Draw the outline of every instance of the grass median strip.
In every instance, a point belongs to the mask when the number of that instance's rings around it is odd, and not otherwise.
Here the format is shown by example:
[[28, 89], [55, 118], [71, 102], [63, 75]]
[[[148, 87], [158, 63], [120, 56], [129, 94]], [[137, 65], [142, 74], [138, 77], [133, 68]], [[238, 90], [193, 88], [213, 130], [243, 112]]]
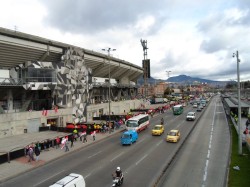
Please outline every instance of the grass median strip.
[[[242, 146], [242, 155], [239, 155], [238, 152], [238, 136], [236, 131], [233, 125], [231, 123], [230, 125], [232, 136], [232, 145], [231, 162], [230, 166], [229, 175], [228, 187], [245, 187], [250, 186], [250, 153], [247, 147], [248, 146]], [[233, 168], [237, 166], [239, 167], [239, 170]]]

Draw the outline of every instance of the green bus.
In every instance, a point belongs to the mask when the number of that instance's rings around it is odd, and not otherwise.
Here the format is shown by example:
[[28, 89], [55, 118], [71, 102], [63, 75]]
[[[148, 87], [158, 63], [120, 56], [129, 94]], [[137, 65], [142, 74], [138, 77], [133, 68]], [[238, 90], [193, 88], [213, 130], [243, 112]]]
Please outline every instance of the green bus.
[[183, 110], [183, 105], [176, 105], [172, 107], [173, 111], [174, 116], [175, 115], [179, 115], [182, 114], [184, 109]]

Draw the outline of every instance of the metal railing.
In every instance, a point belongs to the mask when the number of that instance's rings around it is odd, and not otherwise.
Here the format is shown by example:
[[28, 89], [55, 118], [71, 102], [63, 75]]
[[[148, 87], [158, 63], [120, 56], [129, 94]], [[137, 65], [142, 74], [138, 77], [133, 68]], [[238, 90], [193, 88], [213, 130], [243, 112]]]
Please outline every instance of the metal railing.
[[[35, 82], [55, 82], [55, 83], [57, 82], [56, 78], [52, 77], [27, 77], [23, 79], [15, 78], [0, 78], [0, 86], [21, 86], [26, 83]], [[115, 83], [111, 83], [111, 87], [128, 88], [138, 88], [139, 86], [140, 85], [134, 84], [129, 84]], [[109, 83], [107, 82], [93, 82], [93, 86], [96, 87], [108, 87], [109, 85]]]
[[57, 81], [55, 77], [26, 77], [24, 80], [26, 81], [23, 83], [36, 82], [51, 82], [49, 83], [54, 82], [56, 83]]
[[22, 79], [18, 78], [0, 78], [0, 86], [21, 86], [26, 83], [35, 82], [41, 82], [48, 83], [46, 82], [53, 83], [51, 82], [56, 83], [57, 81], [55, 77], [27, 77]]
[[[129, 87], [130, 88], [137, 88], [140, 86], [136, 84], [127, 84], [115, 83], [111, 83], [110, 86], [113, 87], [125, 88]], [[107, 82], [93, 82], [93, 86], [96, 87], [108, 87], [109, 85], [109, 83]]]
[[22, 86], [22, 80], [21, 79], [7, 78], [0, 78], [0, 86]]

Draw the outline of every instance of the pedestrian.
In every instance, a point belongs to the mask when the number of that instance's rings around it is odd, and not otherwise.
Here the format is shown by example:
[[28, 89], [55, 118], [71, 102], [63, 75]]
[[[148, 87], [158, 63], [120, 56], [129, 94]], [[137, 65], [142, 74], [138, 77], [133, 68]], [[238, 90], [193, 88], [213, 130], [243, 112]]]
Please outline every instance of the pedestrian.
[[25, 147], [25, 153], [26, 157], [30, 157], [28, 156], [29, 150], [29, 145]]
[[246, 122], [246, 127], [247, 129], [250, 124], [250, 118], [249, 116]]
[[103, 133], [106, 133], [107, 131], [107, 125], [105, 124], [103, 124]]
[[41, 153], [41, 145], [39, 141], [35, 144], [35, 147], [39, 147], [38, 148]]
[[56, 145], [56, 149], [58, 149], [60, 144], [60, 139], [57, 135], [57, 137], [55, 141]]
[[78, 137], [78, 132], [76, 128], [73, 130], [73, 135], [76, 142]]
[[71, 136], [70, 134], [71, 147], [71, 149], [74, 145], [74, 142], [75, 138], [73, 133]]
[[82, 140], [82, 132], [78, 132], [78, 136], [80, 139], [81, 142]]
[[117, 129], [119, 129], [119, 124], [117, 120], [114, 121], [115, 127]]
[[87, 134], [85, 130], [83, 133], [83, 145], [86, 141], [87, 143]]
[[47, 151], [47, 144], [45, 139], [41, 144], [42, 144], [44, 152], [46, 149]]
[[84, 131], [80, 132], [79, 136], [81, 143], [83, 140], [83, 134], [84, 136], [83, 132]]
[[112, 130], [112, 124], [109, 120], [109, 134], [111, 134]]
[[246, 135], [249, 134], [249, 131], [247, 127], [246, 128], [243, 133], [244, 134]]
[[161, 125], [164, 125], [164, 118], [161, 118]]
[[49, 151], [50, 145], [50, 140], [48, 138], [46, 141], [46, 145], [47, 149], [45, 150]]
[[66, 138], [64, 136], [61, 141], [61, 149], [64, 149], [66, 141]]
[[28, 162], [31, 162], [32, 160], [35, 161], [34, 156], [34, 151], [32, 146], [29, 146], [28, 154], [29, 158]]
[[112, 131], [113, 133], [115, 128], [115, 123], [113, 123], [115, 122], [111, 123]]
[[38, 146], [36, 144], [35, 148], [34, 153], [35, 151], [36, 158], [36, 162], [40, 161], [39, 160], [40, 150]]
[[66, 136], [65, 139], [65, 152], [69, 151], [68, 142], [68, 136]]
[[91, 134], [93, 138], [93, 141], [95, 141], [96, 135], [96, 131], [94, 130]]

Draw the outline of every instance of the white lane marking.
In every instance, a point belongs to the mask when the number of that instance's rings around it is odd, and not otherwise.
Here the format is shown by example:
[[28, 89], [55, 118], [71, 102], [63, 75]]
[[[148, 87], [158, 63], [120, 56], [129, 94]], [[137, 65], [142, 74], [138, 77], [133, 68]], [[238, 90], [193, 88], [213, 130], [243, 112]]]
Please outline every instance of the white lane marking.
[[48, 180], [64, 172], [66, 170], [62, 170], [62, 171], [53, 175], [38, 183], [34, 185], [35, 186], [33, 187], [38, 186]]
[[90, 173], [84, 177], [85, 179], [91, 175], [93, 173]]
[[169, 121], [170, 122], [174, 121], [182, 115], [179, 115]]
[[160, 141], [160, 142], [155, 145], [158, 146], [164, 141]]
[[100, 151], [88, 157], [89, 158], [91, 158], [97, 155], [103, 151]]
[[203, 181], [206, 181], [207, 176], [207, 172], [206, 170], [203, 176]]
[[111, 160], [110, 159], [111, 163], [113, 161], [123, 154], [125, 152], [122, 152], [116, 156]]
[[149, 155], [147, 154], [145, 155], [141, 158], [141, 159], [136, 162], [136, 166], [137, 165], [144, 159]]
[[206, 160], [206, 163], [204, 171], [203, 180], [204, 181], [206, 181], [207, 176], [207, 172], [208, 168], [209, 160]]
[[209, 160], [207, 158], [205, 167], [206, 171], [208, 168]]
[[178, 129], [180, 126], [181, 125], [186, 121], [183, 121], [175, 127]]
[[[204, 169], [203, 182], [202, 187], [205, 187], [205, 183], [207, 178], [208, 166], [209, 164], [210, 152], [212, 144], [213, 134], [214, 128], [215, 114], [217, 113], [216, 110], [216, 106], [218, 105], [215, 105], [214, 113], [213, 116], [213, 120], [211, 126], [210, 137], [207, 156], [205, 167]], [[216, 101], [217, 103], [217, 98]]]
[[141, 140], [136, 143], [138, 144], [144, 141], [145, 139], [144, 137], [143, 139], [139, 139]]
[[207, 157], [208, 160], [210, 156], [210, 150], [208, 150]]

